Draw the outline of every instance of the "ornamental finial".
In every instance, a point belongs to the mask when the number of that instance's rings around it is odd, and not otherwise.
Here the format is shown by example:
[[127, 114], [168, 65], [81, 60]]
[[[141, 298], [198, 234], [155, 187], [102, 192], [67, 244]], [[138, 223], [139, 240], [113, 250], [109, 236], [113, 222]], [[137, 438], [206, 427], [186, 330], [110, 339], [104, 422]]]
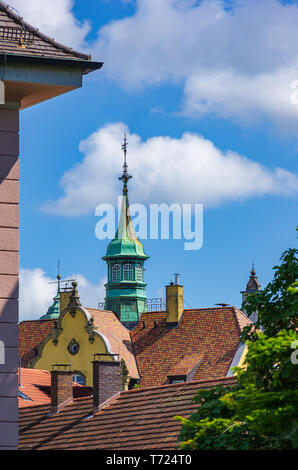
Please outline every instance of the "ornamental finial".
[[254, 261], [252, 261], [252, 266], [251, 275], [255, 276], [256, 274], [255, 268]]
[[128, 143], [126, 137], [126, 132], [124, 135], [124, 140], [122, 145], [121, 148], [124, 154], [123, 174], [121, 175], [123, 176], [119, 177], [119, 180], [122, 180], [124, 185], [123, 189], [123, 193], [126, 193], [127, 191], [127, 181], [133, 177], [128, 174], [128, 168], [127, 161], [126, 156], [127, 158], [127, 149]]
[[60, 268], [60, 259], [58, 259], [57, 263], [57, 267], [58, 275], [57, 273], [58, 289], [58, 293], [60, 293], [60, 283], [61, 279]]

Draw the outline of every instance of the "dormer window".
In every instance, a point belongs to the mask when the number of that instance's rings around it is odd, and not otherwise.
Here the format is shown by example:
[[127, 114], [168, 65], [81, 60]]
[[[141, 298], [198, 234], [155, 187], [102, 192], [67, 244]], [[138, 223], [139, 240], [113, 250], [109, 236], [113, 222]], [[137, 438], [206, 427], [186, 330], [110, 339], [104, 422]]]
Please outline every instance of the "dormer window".
[[168, 378], [168, 383], [173, 384], [183, 383], [187, 381], [186, 375], [169, 375]]
[[121, 266], [118, 264], [114, 264], [112, 267], [112, 281], [120, 281], [121, 277]]
[[136, 281], [142, 282], [143, 280], [143, 270], [141, 265], [137, 265], [136, 268], [136, 277], [135, 275]]
[[124, 280], [133, 281], [134, 279], [133, 265], [129, 264], [125, 264], [123, 268], [124, 278]]

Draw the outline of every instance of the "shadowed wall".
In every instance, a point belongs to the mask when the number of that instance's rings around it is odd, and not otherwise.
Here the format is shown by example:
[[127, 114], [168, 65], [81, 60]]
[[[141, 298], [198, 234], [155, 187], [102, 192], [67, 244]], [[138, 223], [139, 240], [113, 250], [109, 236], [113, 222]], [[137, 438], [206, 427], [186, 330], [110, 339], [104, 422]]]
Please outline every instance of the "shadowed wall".
[[0, 108], [0, 340], [4, 346], [1, 356], [0, 365], [0, 437], [1, 449], [17, 448], [17, 422], [18, 418], [17, 395], [17, 388], [18, 347], [17, 343], [18, 301], [19, 246], [19, 161], [18, 157], [19, 151], [19, 110]]

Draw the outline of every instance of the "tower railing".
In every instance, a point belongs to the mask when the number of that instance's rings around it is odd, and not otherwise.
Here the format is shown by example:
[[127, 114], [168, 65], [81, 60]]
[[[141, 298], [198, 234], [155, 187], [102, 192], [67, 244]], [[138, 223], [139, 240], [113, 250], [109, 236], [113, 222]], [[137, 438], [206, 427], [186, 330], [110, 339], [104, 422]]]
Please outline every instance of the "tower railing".
[[162, 311], [166, 310], [166, 300], [162, 298], [150, 298], [152, 299], [147, 299], [147, 311], [150, 312], [158, 311]]
[[[150, 298], [152, 299], [147, 299], [146, 308], [145, 306], [145, 311], [151, 312], [158, 311], [165, 311], [166, 309], [166, 300], [162, 298]], [[98, 303], [98, 310], [104, 310], [105, 304], [106, 303], [101, 301], [99, 302]]]

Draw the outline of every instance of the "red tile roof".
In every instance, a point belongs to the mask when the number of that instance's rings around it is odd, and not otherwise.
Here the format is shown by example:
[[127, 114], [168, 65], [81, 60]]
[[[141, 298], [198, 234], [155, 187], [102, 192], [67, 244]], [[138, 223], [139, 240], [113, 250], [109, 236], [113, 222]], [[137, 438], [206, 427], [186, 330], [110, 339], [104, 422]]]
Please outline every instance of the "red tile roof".
[[23, 398], [19, 395], [19, 407], [30, 406], [40, 404], [50, 404], [50, 396], [49, 391], [51, 383], [51, 379], [50, 372], [42, 370], [34, 369], [21, 368], [20, 381], [19, 391], [23, 394], [29, 398], [29, 400]]
[[54, 320], [33, 320], [31, 321], [22, 321], [19, 325], [19, 354], [21, 358], [22, 366], [27, 366], [36, 355], [36, 351], [42, 342], [51, 332], [54, 325]]
[[113, 312], [109, 311], [102, 311], [95, 309], [87, 308], [88, 311], [93, 318], [95, 328], [106, 336], [110, 343], [113, 353], [119, 354], [120, 360], [123, 358], [129, 371], [129, 376], [133, 378], [139, 378], [139, 375], [135, 359], [131, 342], [130, 333], [126, 328], [119, 320]]
[[[0, 53], [2, 52], [11, 53], [24, 56], [50, 57], [50, 58], [90, 60], [90, 56], [76, 51], [55, 41], [42, 33], [37, 29], [27, 23], [9, 8], [6, 3], [0, 1]], [[18, 37], [20, 34], [16, 28], [23, 31], [23, 41], [26, 47], [22, 48], [18, 47], [19, 43], [19, 40], [12, 40], [12, 33]]]
[[197, 409], [197, 404], [191, 400], [199, 389], [206, 389], [219, 385], [231, 385], [235, 384], [235, 378], [226, 378], [204, 381], [197, 381], [179, 384], [123, 392], [118, 396], [107, 406], [103, 408], [93, 417], [92, 413], [93, 409], [91, 397], [75, 400], [55, 415], [47, 418], [47, 414], [50, 410], [50, 406], [38, 406], [21, 409], [19, 415], [19, 448], [42, 450], [50, 449], [87, 450], [103, 449], [112, 450], [137, 450], [150, 449], [171, 450], [177, 448], [177, 439], [182, 425], [173, 418], [177, 415], [187, 417]]
[[[129, 371], [129, 377], [138, 379], [139, 375], [134, 355], [129, 332], [125, 327], [118, 319], [114, 313], [109, 311], [102, 311], [95, 309], [87, 308], [87, 310], [93, 318], [95, 328], [106, 336], [111, 346], [113, 353], [119, 354], [120, 359], [124, 359]], [[19, 354], [22, 359], [22, 366], [27, 366], [36, 355], [36, 351], [42, 342], [51, 332], [54, 325], [54, 320], [34, 320], [30, 321], [24, 321], [19, 324]]]
[[204, 355], [203, 353], [199, 354], [194, 353], [187, 355], [186, 355], [173, 365], [173, 367], [168, 371], [168, 375], [172, 376], [179, 375], [187, 375], [197, 366], [198, 366]]
[[198, 366], [194, 376], [194, 380], [202, 380], [222, 377], [226, 375], [239, 345], [241, 329], [252, 322], [235, 307], [185, 310], [177, 328], [166, 328], [166, 312], [148, 312], [142, 314], [139, 324], [131, 333], [132, 342], [141, 380], [141, 387], [150, 387], [167, 383], [167, 376], [172, 374], [177, 366], [177, 375], [181, 374], [181, 368], [185, 371], [194, 367], [197, 360]]
[[[19, 395], [18, 399], [20, 408], [26, 407], [30, 407], [35, 405], [50, 404], [51, 400], [50, 396], [51, 378], [51, 372], [37, 369], [21, 368], [19, 391]], [[84, 387], [74, 382], [73, 387], [73, 393], [75, 397], [79, 397], [86, 396], [91, 394], [89, 387]], [[23, 393], [25, 397], [21, 397]]]
[[[239, 344], [241, 329], [252, 322], [242, 312], [235, 307], [224, 307], [224, 308], [185, 310], [181, 320], [176, 329], [166, 329], [166, 312], [148, 312], [143, 314], [137, 327], [131, 333], [126, 329], [112, 312], [87, 309], [90, 314], [94, 319], [95, 328], [107, 337], [115, 354], [119, 353], [120, 357], [124, 359], [129, 370], [129, 375], [133, 378], [141, 378], [141, 387], [148, 387], [165, 384], [168, 380], [168, 375], [186, 375], [197, 365], [194, 376], [195, 381], [226, 376]], [[54, 320], [35, 320], [21, 322], [19, 326], [19, 353], [22, 358], [22, 365], [27, 366], [36, 355], [36, 351], [41, 343], [52, 331]]]

